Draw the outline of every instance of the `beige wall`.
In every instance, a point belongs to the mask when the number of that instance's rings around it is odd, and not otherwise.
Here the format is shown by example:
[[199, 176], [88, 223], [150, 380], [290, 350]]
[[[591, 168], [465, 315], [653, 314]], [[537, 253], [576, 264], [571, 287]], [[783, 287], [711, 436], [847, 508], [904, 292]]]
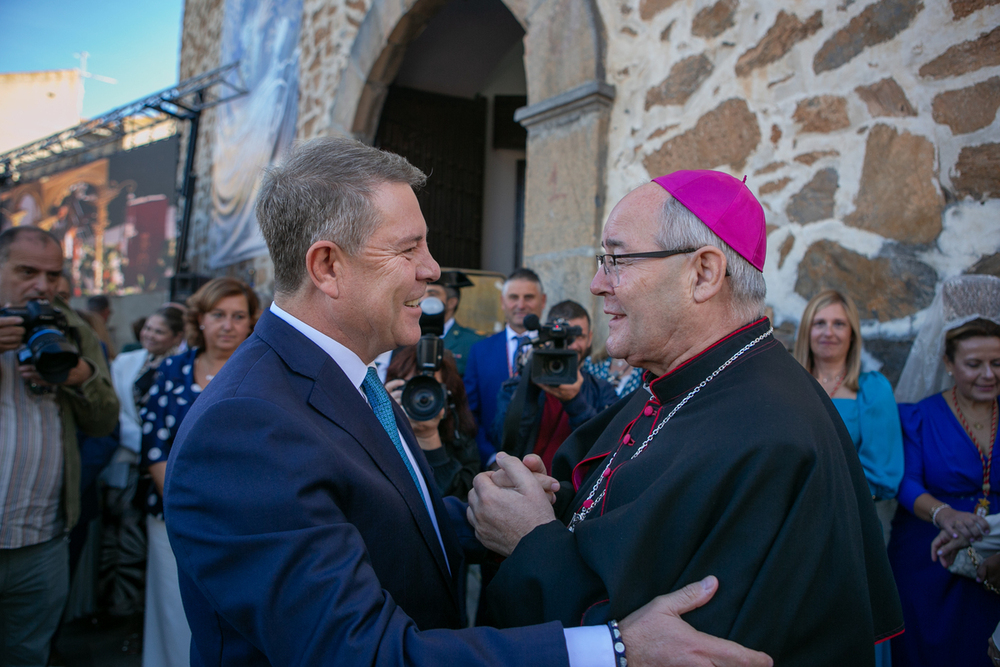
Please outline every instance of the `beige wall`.
[[0, 74], [0, 133], [0, 153], [10, 150], [76, 125], [80, 122], [83, 88], [79, 73], [76, 69]]

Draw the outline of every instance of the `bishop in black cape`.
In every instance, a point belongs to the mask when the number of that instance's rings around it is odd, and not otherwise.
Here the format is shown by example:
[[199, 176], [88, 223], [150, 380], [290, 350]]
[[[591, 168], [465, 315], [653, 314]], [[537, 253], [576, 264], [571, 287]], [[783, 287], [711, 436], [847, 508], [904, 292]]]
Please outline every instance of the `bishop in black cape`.
[[[764, 318], [733, 333], [694, 358], [635, 392], [577, 430], [555, 455], [552, 474], [563, 482], [555, 510], [558, 520], [538, 527], [522, 538], [486, 592], [494, 624], [503, 627], [558, 620], [569, 626], [619, 620], [657, 595], [673, 591], [711, 574], [721, 582], [712, 602], [683, 617], [698, 630], [768, 653], [778, 666], [875, 665], [873, 644], [903, 631], [902, 615], [873, 503], [850, 436], [825, 392], [772, 336], [766, 336], [691, 398], [633, 460], [632, 453], [683, 398], [737, 351], [769, 330]], [[623, 448], [609, 476], [606, 495], [571, 533], [566, 527], [605, 467], [606, 457], [618, 447]]]

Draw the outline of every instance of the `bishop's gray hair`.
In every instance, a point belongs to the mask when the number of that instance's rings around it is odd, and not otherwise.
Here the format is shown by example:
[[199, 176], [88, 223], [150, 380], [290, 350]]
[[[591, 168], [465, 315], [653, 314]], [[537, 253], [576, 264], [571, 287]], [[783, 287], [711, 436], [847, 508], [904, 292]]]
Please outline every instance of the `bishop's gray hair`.
[[675, 198], [671, 196], [663, 205], [661, 213], [661, 225], [656, 241], [665, 250], [689, 247], [697, 248], [712, 246], [722, 251], [726, 258], [730, 277], [734, 313], [742, 323], [748, 323], [756, 320], [763, 316], [765, 306], [766, 286], [762, 273], [735, 251], [696, 216]]
[[362, 249], [380, 222], [373, 200], [376, 189], [384, 183], [405, 183], [416, 189], [424, 185], [427, 177], [403, 157], [343, 137], [323, 137], [298, 145], [280, 165], [266, 169], [256, 202], [256, 216], [270, 253], [275, 273], [274, 292], [289, 294], [299, 290], [306, 277], [306, 254], [311, 245], [322, 240], [333, 241], [350, 256]]

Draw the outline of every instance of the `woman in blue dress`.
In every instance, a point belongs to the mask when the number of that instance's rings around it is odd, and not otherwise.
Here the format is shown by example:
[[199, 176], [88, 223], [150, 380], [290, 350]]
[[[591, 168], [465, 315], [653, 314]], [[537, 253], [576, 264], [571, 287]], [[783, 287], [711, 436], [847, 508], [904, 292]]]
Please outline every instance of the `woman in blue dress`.
[[143, 667], [181, 667], [189, 664], [190, 633], [181, 602], [175, 560], [169, 544], [163, 519], [162, 496], [167, 459], [174, 439], [184, 418], [192, 404], [237, 348], [251, 333], [259, 312], [259, 300], [250, 287], [241, 281], [231, 278], [218, 278], [207, 283], [188, 299], [188, 310], [185, 315], [189, 349], [164, 361], [159, 367], [145, 405], [140, 412], [142, 423], [141, 467], [147, 469], [153, 482], [147, 502], [148, 559], [143, 651]]
[[[800, 322], [794, 353], [795, 357], [815, 378], [831, 398], [855, 444], [887, 541], [888, 523], [894, 508], [894, 498], [903, 475], [903, 445], [899, 418], [890, 382], [877, 371], [861, 373], [861, 354], [862, 342], [858, 310], [851, 297], [834, 290], [825, 290], [813, 297], [807, 305]], [[876, 646], [876, 664], [880, 667], [887, 667], [891, 664], [889, 641]]]
[[[984, 276], [965, 276], [945, 282], [932, 310], [923, 331], [919, 334], [896, 391], [903, 428], [906, 470], [899, 492], [899, 507], [894, 522], [889, 554], [902, 604], [906, 632], [892, 641], [895, 666], [990, 665], [986, 643], [1000, 619], [1000, 596], [970, 578], [954, 575], [932, 560], [930, 545], [941, 529], [974, 541], [988, 530], [984, 516], [1000, 511], [1000, 471], [992, 466], [997, 440], [1000, 382], [1000, 279]], [[953, 381], [934, 369], [939, 358]], [[902, 402], [927, 396], [915, 404]], [[941, 392], [940, 383], [954, 384]], [[937, 341], [923, 334], [929, 329]]]

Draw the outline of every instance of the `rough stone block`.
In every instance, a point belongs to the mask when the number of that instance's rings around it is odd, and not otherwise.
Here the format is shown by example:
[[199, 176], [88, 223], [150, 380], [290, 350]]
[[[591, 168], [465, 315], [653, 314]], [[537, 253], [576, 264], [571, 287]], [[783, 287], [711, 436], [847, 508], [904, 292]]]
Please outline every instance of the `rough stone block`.
[[801, 132], [827, 133], [851, 126], [847, 111], [847, 102], [845, 98], [836, 96], [824, 95], [804, 100], [799, 102], [793, 115], [793, 120], [801, 124]]
[[772, 124], [770, 136], [771, 143], [776, 146], [779, 142], [782, 137], [782, 131], [777, 124]]
[[954, 135], [970, 133], [988, 126], [994, 121], [998, 107], [1000, 107], [1000, 77], [993, 77], [987, 80], [966, 88], [941, 93], [936, 96], [932, 103], [933, 118], [937, 123], [949, 126]]
[[986, 274], [1000, 277], [1000, 253], [995, 253], [983, 257], [965, 272], [972, 274]]
[[1000, 25], [987, 33], [983, 33], [976, 39], [960, 43], [949, 48], [941, 55], [921, 67], [919, 73], [921, 77], [937, 79], [956, 76], [983, 68], [1000, 64]]
[[774, 23], [759, 43], [741, 55], [735, 67], [736, 75], [745, 76], [755, 69], [762, 67], [778, 60], [786, 54], [795, 44], [805, 39], [819, 30], [822, 26], [822, 11], [817, 11], [803, 23], [796, 15], [780, 10]]
[[877, 258], [871, 259], [842, 247], [833, 241], [821, 240], [811, 245], [799, 265], [795, 291], [806, 299], [827, 288], [838, 289], [850, 295], [857, 304], [862, 319], [876, 319], [883, 322], [911, 315], [928, 306], [933, 298], [937, 277], [933, 269], [917, 260], [905, 249], [893, 244], [889, 245]]
[[785, 188], [791, 181], [791, 177], [785, 177], [775, 181], [770, 181], [764, 184], [759, 188], [758, 193], [761, 196], [779, 192]]
[[706, 38], [713, 38], [718, 36], [735, 24], [734, 16], [740, 0], [720, 0], [717, 3], [698, 12], [693, 19], [691, 33], [696, 36]]
[[1000, 0], [950, 0], [954, 19], [957, 20], [969, 15], [987, 6], [1000, 4]]
[[792, 196], [786, 209], [786, 213], [790, 221], [806, 224], [832, 218], [834, 213], [835, 196], [838, 185], [838, 172], [831, 167], [818, 171], [814, 176], [799, 192]]
[[960, 196], [971, 196], [977, 199], [1000, 197], [1000, 143], [989, 143], [981, 145], [962, 148], [954, 169], [956, 173], [951, 179], [956, 195]]
[[651, 19], [657, 14], [675, 4], [679, 0], [641, 0], [639, 8], [639, 15], [642, 20], [647, 21]]
[[648, 173], [657, 176], [681, 169], [708, 169], [729, 164], [737, 171], [742, 169], [747, 159], [759, 144], [761, 137], [756, 115], [749, 109], [745, 100], [733, 98], [725, 101], [717, 107], [703, 115], [692, 129], [665, 142], [661, 148], [645, 158], [643, 163]]
[[814, 57], [813, 68], [816, 74], [836, 69], [850, 61], [868, 47], [888, 41], [908, 27], [914, 18], [925, 7], [920, 0], [880, 0], [865, 8], [862, 12], [852, 19], [846, 27], [840, 30], [827, 40]]
[[755, 176], [771, 173], [787, 165], [784, 161], [775, 161], [777, 162], [772, 162], [759, 169], [757, 169], [754, 173]]
[[918, 114], [907, 98], [905, 93], [895, 80], [889, 77], [869, 86], [859, 86], [854, 90], [866, 104], [869, 112], [873, 117], [899, 117], [914, 116]]
[[836, 157], [841, 154], [835, 150], [827, 150], [825, 151], [816, 151], [800, 155], [793, 158], [796, 162], [810, 166], [819, 160], [826, 157]]
[[909, 354], [912, 344], [912, 339], [904, 339], [900, 340], [894, 339], [867, 338], [863, 341], [865, 350], [883, 364], [879, 371], [895, 387], [898, 381]]
[[894, 129], [885, 125], [876, 125], [869, 134], [855, 211], [845, 218], [845, 224], [871, 231], [886, 237], [909, 243], [931, 243], [942, 230], [941, 216], [944, 205], [943, 197], [936, 187], [937, 177], [934, 166], [935, 146], [924, 137], [904, 132], [900, 134]]
[[661, 105], [683, 105], [690, 97], [712, 73], [714, 68], [710, 60], [703, 54], [699, 54], [684, 59], [674, 64], [667, 78], [657, 86], [648, 90], [646, 95], [645, 108], [647, 112], [652, 106]]
[[794, 246], [795, 238], [790, 232], [779, 248], [779, 254], [778, 269], [782, 268], [787, 257], [787, 256]]

